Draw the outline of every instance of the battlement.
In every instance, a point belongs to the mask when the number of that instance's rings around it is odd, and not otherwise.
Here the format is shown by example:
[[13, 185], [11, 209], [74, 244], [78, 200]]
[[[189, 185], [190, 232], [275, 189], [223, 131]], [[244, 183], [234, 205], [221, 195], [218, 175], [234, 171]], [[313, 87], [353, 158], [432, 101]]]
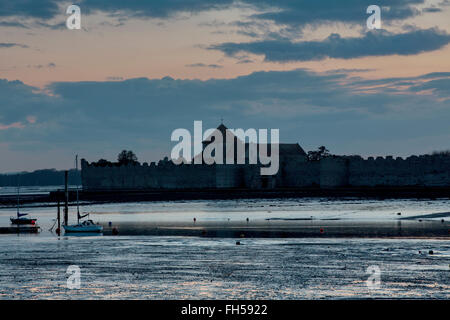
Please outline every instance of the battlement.
[[83, 187], [87, 189], [134, 189], [139, 188], [148, 189], [229, 188], [246, 188], [253, 189], [319, 186], [323, 188], [331, 188], [347, 186], [363, 187], [386, 186], [450, 186], [450, 155], [432, 155], [412, 156], [405, 158], [388, 156], [384, 157], [369, 157], [365, 159], [360, 156], [334, 156], [326, 157], [318, 161], [310, 161], [305, 155], [284, 156], [280, 162], [280, 168], [277, 174], [273, 176], [260, 176], [259, 171], [260, 165], [199, 165], [187, 164], [175, 165], [166, 158], [156, 163], [132, 163], [125, 165], [103, 161], [91, 164], [85, 160], [81, 161]]

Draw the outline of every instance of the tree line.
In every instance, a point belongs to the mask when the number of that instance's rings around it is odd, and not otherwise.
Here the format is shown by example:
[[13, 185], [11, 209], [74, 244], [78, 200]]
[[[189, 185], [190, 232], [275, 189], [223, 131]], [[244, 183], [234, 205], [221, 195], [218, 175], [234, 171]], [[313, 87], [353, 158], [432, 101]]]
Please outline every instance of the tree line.
[[[55, 169], [44, 169], [42, 170], [38, 170], [31, 172], [25, 172], [10, 174], [0, 174], [0, 186], [45, 186], [60, 185], [64, 185], [65, 181], [64, 176], [64, 170], [59, 171]], [[81, 185], [81, 176], [80, 171], [75, 171], [77, 170], [73, 169], [69, 171], [69, 185]]]

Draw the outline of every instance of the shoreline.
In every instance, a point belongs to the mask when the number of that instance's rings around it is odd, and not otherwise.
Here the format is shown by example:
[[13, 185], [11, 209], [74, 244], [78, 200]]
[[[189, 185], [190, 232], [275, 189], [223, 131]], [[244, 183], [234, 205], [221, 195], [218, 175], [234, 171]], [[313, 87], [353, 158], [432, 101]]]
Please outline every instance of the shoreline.
[[[324, 198], [337, 199], [349, 198], [362, 199], [422, 199], [426, 200], [443, 199], [450, 199], [450, 187], [425, 187], [414, 186], [410, 187], [346, 187], [325, 189], [317, 187], [303, 188], [262, 189], [139, 189], [103, 190], [80, 190], [79, 197], [84, 204], [94, 204], [140, 202], [191, 200], [223, 200], [246, 199]], [[21, 207], [56, 207], [58, 199], [62, 204], [65, 199], [64, 190], [58, 190], [47, 193], [35, 194], [21, 194], [20, 199]], [[17, 206], [17, 195], [0, 195], [0, 208], [11, 208]], [[69, 191], [69, 205], [74, 205], [76, 194], [73, 189]]]
[[148, 235], [163, 236], [187, 236], [213, 238], [237, 238], [241, 239], [250, 238], [400, 238], [411, 238], [450, 239], [450, 221], [422, 220], [415, 220], [403, 221], [399, 220], [387, 221], [336, 221], [322, 220], [300, 221], [278, 221], [258, 220], [249, 222], [241, 221], [213, 222], [212, 221], [202, 222], [123, 222], [114, 223], [110, 226], [106, 223], [100, 223], [104, 228], [103, 235], [113, 235], [113, 229], [118, 233], [115, 235], [130, 236]]

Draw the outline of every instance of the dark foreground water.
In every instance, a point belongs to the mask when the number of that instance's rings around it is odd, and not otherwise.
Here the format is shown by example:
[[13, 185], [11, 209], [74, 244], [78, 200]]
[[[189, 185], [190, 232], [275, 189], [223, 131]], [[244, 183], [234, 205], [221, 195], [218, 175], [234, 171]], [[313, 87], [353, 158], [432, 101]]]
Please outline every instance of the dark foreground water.
[[[22, 236], [13, 239], [9, 236], [0, 236], [0, 298], [7, 299], [215, 299], [244, 299], [393, 298], [450, 298], [450, 243], [446, 240], [382, 239], [240, 239], [242, 245], [236, 245], [236, 239], [138, 236], [132, 237], [62, 237]], [[81, 276], [80, 289], [68, 289], [66, 269], [71, 265], [80, 266]], [[370, 275], [366, 272], [369, 265], [380, 269], [380, 286], [369, 288], [366, 283]]]
[[[24, 210], [37, 220], [43, 231], [37, 235], [0, 235], [0, 299], [229, 299], [238, 299], [401, 298], [450, 298], [450, 242], [448, 237], [441, 239], [398, 239], [300, 238], [284, 239], [187, 237], [183, 236], [131, 236], [127, 235], [83, 237], [57, 237], [49, 231], [56, 215], [56, 208], [28, 208]], [[80, 210], [90, 212], [92, 220], [104, 224], [120, 225], [119, 230], [126, 224], [140, 225], [181, 223], [192, 226], [194, 216], [198, 225], [217, 224], [247, 224], [246, 217], [250, 219], [249, 226], [304, 221], [319, 230], [317, 223], [341, 223], [358, 227], [362, 224], [375, 223], [399, 225], [436, 223], [448, 226], [450, 199], [425, 200], [293, 199], [266, 200], [180, 201], [93, 205], [83, 206]], [[79, 266], [81, 273], [81, 289], [68, 289], [66, 269], [72, 265]], [[365, 284], [370, 275], [366, 271], [371, 265], [374, 270], [380, 270], [380, 287], [369, 287]], [[15, 215], [15, 208], [2, 208], [0, 212], [0, 226], [9, 226], [9, 217]], [[69, 217], [70, 223], [74, 223], [76, 213], [72, 206]]]

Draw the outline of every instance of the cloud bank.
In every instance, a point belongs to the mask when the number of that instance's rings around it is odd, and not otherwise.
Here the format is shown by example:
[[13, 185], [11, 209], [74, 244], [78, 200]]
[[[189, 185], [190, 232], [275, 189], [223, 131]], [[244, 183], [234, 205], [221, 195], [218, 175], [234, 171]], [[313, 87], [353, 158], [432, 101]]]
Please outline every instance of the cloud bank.
[[277, 62], [308, 61], [315, 60], [322, 60], [328, 58], [350, 59], [371, 56], [400, 55], [412, 55], [440, 49], [447, 45], [450, 41], [450, 35], [435, 28], [423, 30], [415, 30], [407, 33], [399, 34], [395, 34], [379, 30], [368, 32], [362, 37], [343, 38], [338, 34], [333, 34], [322, 41], [309, 41], [293, 42], [287, 39], [236, 43], [231, 42], [210, 46], [209, 49], [221, 51], [228, 56], [235, 56], [241, 53], [248, 53], [266, 56], [264, 61]]
[[[0, 141], [8, 144], [10, 148], [24, 152], [44, 151], [55, 147], [72, 150], [81, 147], [86, 157], [102, 148], [119, 149], [126, 146], [134, 150], [170, 150], [170, 133], [177, 128], [190, 128], [194, 120], [203, 120], [206, 126], [216, 126], [223, 116], [228, 127], [280, 128], [282, 141], [298, 141], [306, 144], [306, 150], [320, 144], [332, 144], [334, 150], [345, 150], [357, 141], [364, 140], [366, 147], [353, 147], [353, 153], [366, 152], [364, 148], [372, 145], [372, 150], [381, 154], [389, 152], [374, 148], [370, 141], [399, 139], [398, 152], [418, 153], [432, 145], [429, 140], [422, 144], [405, 142], [411, 139], [437, 135], [448, 135], [448, 124], [450, 120], [450, 73], [427, 74], [419, 77], [370, 80], [350, 76], [344, 71], [321, 73], [300, 70], [259, 72], [231, 79], [191, 80], [179, 80], [168, 77], [160, 79], [137, 78], [119, 81], [91, 82], [58, 82], [52, 84], [42, 92], [19, 81], [0, 80], [0, 94], [3, 98], [0, 102]], [[439, 139], [432, 138], [437, 144]]]
[[[278, 24], [301, 25], [328, 22], [336, 22], [359, 23], [361, 19], [361, 14], [372, 3], [368, 1], [354, 0], [346, 0], [344, 5], [341, 1], [329, 0], [314, 1], [306, 0], [280, 0], [276, 1], [268, 0], [185, 0], [144, 1], [136, 0], [125, 1], [118, 0], [81, 0], [76, 3], [82, 7], [83, 12], [90, 13], [98, 11], [113, 15], [120, 15], [129, 17], [166, 18], [182, 13], [195, 13], [212, 10], [218, 10], [241, 6], [251, 7], [262, 12], [252, 16], [256, 19], [271, 20]], [[59, 0], [26, 0], [16, 1], [0, 0], [0, 17], [19, 16], [47, 19], [53, 18], [61, 13], [58, 6]], [[378, 0], [376, 4], [381, 7], [390, 8], [384, 16], [384, 20], [405, 19], [421, 14], [414, 6], [424, 4], [425, 0]]]

